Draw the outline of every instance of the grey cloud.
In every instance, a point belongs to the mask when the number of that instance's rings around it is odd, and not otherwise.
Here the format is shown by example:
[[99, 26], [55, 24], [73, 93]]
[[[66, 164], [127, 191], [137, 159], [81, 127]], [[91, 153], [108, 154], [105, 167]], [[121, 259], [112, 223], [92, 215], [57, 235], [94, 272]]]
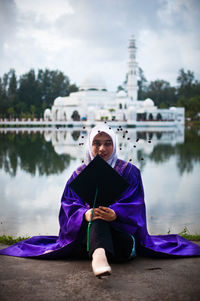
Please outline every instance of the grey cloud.
[[76, 37], [82, 39], [86, 39], [89, 45], [92, 45], [109, 48], [118, 47], [127, 40], [131, 33], [137, 34], [137, 33], [142, 27], [154, 25], [157, 19], [156, 10], [154, 5], [150, 4], [150, 1], [141, 2], [128, 0], [126, 1], [116, 1], [112, 0], [108, 1], [98, 1], [96, 0], [92, 1], [86, 0], [84, 1], [71, 1], [71, 5], [74, 7], [75, 14], [68, 16], [62, 16], [57, 22], [57, 26], [64, 36]]
[[0, 0], [0, 32], [1, 30], [0, 39], [0, 55], [2, 55], [3, 48], [4, 44], [5, 43], [10, 40], [14, 39], [16, 31], [17, 26], [18, 28], [17, 15], [16, 6], [14, 0], [10, 0], [6, 1], [4, 0]]
[[[57, 20], [43, 19], [33, 11], [23, 12], [16, 7], [14, 0], [10, 0], [6, 1], [0, 0], [1, 14], [0, 24], [3, 31], [1, 35], [1, 45], [7, 41], [9, 45], [9, 52], [4, 52], [0, 45], [0, 57], [1, 73], [6, 72], [12, 67], [16, 68], [19, 73], [23, 72], [31, 67], [36, 68], [42, 68], [44, 67], [53, 68], [62, 66], [63, 71], [76, 77], [72, 81], [79, 79], [79, 75], [83, 73], [89, 64], [99, 72], [100, 62], [110, 66], [112, 73], [117, 73], [122, 63], [126, 64], [128, 40], [131, 34], [135, 35], [138, 48], [138, 56], [143, 47], [145, 48], [144, 54], [139, 63], [143, 69], [151, 70], [149, 78], [155, 71], [154, 64], [157, 59], [157, 53], [162, 51], [161, 58], [167, 63], [160, 62], [162, 74], [170, 74], [176, 76], [178, 70], [174, 70], [173, 61], [176, 61], [177, 53], [180, 53], [185, 47], [184, 57], [193, 56], [193, 50], [195, 50], [195, 58], [200, 48], [199, 32], [198, 32], [200, 16], [200, 2], [196, 0], [148, 0], [100, 0], [72, 0], [68, 1], [75, 13], [60, 16]], [[64, 46], [53, 53], [43, 46], [40, 42], [39, 37], [32, 36], [32, 33], [37, 34], [36, 30], [42, 31], [42, 36], [47, 35], [47, 37], [55, 35], [58, 39], [69, 42], [69, 46]], [[154, 57], [148, 51], [148, 44], [150, 48], [153, 38], [156, 43], [154, 50], [156, 49]], [[170, 45], [176, 41], [176, 37], [180, 37], [180, 42], [188, 41], [188, 45]], [[145, 65], [144, 55], [151, 55], [152, 61]], [[149, 33], [147, 38], [149, 45], [145, 39], [146, 35], [140, 33], [145, 32]], [[168, 3], [172, 3], [174, 5], [171, 9]], [[185, 67], [192, 69], [195, 64], [194, 61], [191, 67]], [[48, 56], [53, 57], [53, 60], [48, 60]], [[192, 52], [187, 54], [187, 49]], [[106, 71], [105, 76], [109, 77]], [[167, 50], [172, 49], [171, 53]], [[185, 66], [181, 64], [180, 68]], [[113, 78], [118, 75], [112, 75]], [[23, 33], [23, 37], [19, 34]], [[185, 37], [189, 36], [189, 40]], [[158, 74], [158, 77], [163, 76]]]

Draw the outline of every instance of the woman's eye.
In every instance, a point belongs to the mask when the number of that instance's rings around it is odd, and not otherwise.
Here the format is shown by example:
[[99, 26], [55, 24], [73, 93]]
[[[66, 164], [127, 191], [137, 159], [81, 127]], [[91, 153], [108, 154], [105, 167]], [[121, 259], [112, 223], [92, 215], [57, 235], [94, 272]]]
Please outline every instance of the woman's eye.
[[[102, 144], [99, 142], [94, 142], [93, 145], [97, 147], [100, 147]], [[113, 144], [110, 142], [105, 142], [104, 145], [105, 147], [109, 147]]]

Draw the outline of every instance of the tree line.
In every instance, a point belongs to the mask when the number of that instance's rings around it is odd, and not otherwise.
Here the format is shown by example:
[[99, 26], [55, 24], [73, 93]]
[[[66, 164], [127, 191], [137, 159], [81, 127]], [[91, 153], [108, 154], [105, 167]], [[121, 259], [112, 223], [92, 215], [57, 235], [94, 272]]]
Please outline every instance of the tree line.
[[69, 78], [63, 72], [56, 70], [52, 71], [47, 69], [43, 70], [39, 69], [37, 73], [32, 69], [28, 72], [17, 78], [15, 70], [12, 68], [9, 72], [4, 74], [0, 80], [0, 117], [3, 118], [28, 118], [26, 117], [32, 118], [36, 117], [38, 118], [43, 117], [43, 113], [45, 109], [53, 104], [55, 98], [59, 96], [68, 96], [72, 92], [78, 91], [78, 87], [74, 84], [70, 84]]
[[[62, 72], [57, 70], [51, 70], [47, 69], [43, 70], [39, 69], [37, 75], [33, 69], [17, 78], [15, 70], [11, 69], [9, 72], [0, 77], [0, 118], [34, 118], [34, 117], [38, 118], [42, 117], [45, 109], [52, 106], [55, 98], [59, 96], [67, 96], [72, 92], [78, 91], [78, 87], [74, 84], [70, 83], [69, 77]], [[178, 73], [176, 86], [171, 86], [169, 82], [164, 80], [156, 80], [148, 83], [145, 77], [143, 70], [139, 67], [138, 94], [138, 99], [143, 100], [150, 97], [158, 108], [168, 108], [171, 106], [185, 107], [186, 112], [186, 116], [196, 120], [200, 111], [200, 81], [196, 80], [193, 72], [189, 70], [180, 69]], [[127, 75], [124, 83], [117, 88], [117, 90], [126, 90]]]
[[21, 132], [17, 134], [12, 132], [6, 134], [4, 133], [0, 133], [0, 168], [11, 176], [16, 176], [18, 170], [22, 170], [33, 175], [34, 175], [38, 172], [40, 176], [43, 175], [59, 174], [63, 172], [69, 165], [71, 160], [73, 160], [69, 154], [64, 154], [58, 155], [55, 151], [53, 146], [51, 142], [45, 141], [43, 134], [39, 133], [40, 132], [34, 133], [26, 133]]
[[[158, 108], [168, 108], [172, 106], [183, 107], [185, 108], [186, 116], [194, 119], [198, 119], [198, 113], [200, 113], [200, 81], [196, 80], [193, 72], [189, 70], [185, 71], [183, 68], [178, 71], [177, 82], [177, 86], [171, 86], [169, 82], [164, 80], [159, 80], [152, 81], [148, 83], [143, 72], [142, 68], [139, 68], [138, 93], [138, 99], [143, 100], [150, 97]], [[118, 87], [118, 91], [125, 89], [127, 82], [128, 76], [126, 76], [124, 83]]]

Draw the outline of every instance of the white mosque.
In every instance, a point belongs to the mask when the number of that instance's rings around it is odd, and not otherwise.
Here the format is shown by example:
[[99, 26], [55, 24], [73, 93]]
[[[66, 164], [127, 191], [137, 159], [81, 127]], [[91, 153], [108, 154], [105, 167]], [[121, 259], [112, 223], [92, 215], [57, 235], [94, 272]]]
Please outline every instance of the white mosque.
[[47, 121], [57, 122], [72, 124], [81, 123], [79, 124], [91, 125], [104, 120], [110, 121], [110, 124], [117, 125], [118, 123], [129, 126], [171, 126], [184, 125], [185, 115], [184, 108], [171, 107], [168, 109], [160, 109], [155, 106], [153, 100], [149, 98], [145, 100], [138, 100], [138, 75], [138, 66], [136, 60], [136, 45], [134, 37], [131, 37], [129, 43], [128, 52], [129, 50], [128, 72], [127, 91], [122, 90], [117, 93], [115, 92], [109, 92], [103, 80], [95, 75], [91, 75], [86, 77], [81, 84], [78, 92], [74, 92], [66, 97], [57, 97], [51, 109], [46, 109], [44, 113], [44, 120]]

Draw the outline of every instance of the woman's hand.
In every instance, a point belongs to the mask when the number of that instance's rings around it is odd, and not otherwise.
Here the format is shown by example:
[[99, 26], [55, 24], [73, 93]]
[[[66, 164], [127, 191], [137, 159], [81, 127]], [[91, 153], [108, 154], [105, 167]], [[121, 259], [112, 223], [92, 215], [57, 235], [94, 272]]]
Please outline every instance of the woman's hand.
[[[99, 208], [95, 208], [94, 211], [92, 221], [97, 219], [101, 219], [106, 221], [109, 222], [114, 221], [117, 217], [117, 216], [113, 209], [106, 207], [100, 206]], [[89, 222], [91, 218], [92, 210], [93, 209], [89, 209], [85, 214], [85, 220]]]
[[[87, 210], [85, 214], [85, 220], [88, 222], [90, 222], [91, 218], [92, 210], [94, 209], [90, 208], [92, 209]], [[98, 215], [96, 213], [96, 207], [94, 210], [92, 221], [98, 218]]]

